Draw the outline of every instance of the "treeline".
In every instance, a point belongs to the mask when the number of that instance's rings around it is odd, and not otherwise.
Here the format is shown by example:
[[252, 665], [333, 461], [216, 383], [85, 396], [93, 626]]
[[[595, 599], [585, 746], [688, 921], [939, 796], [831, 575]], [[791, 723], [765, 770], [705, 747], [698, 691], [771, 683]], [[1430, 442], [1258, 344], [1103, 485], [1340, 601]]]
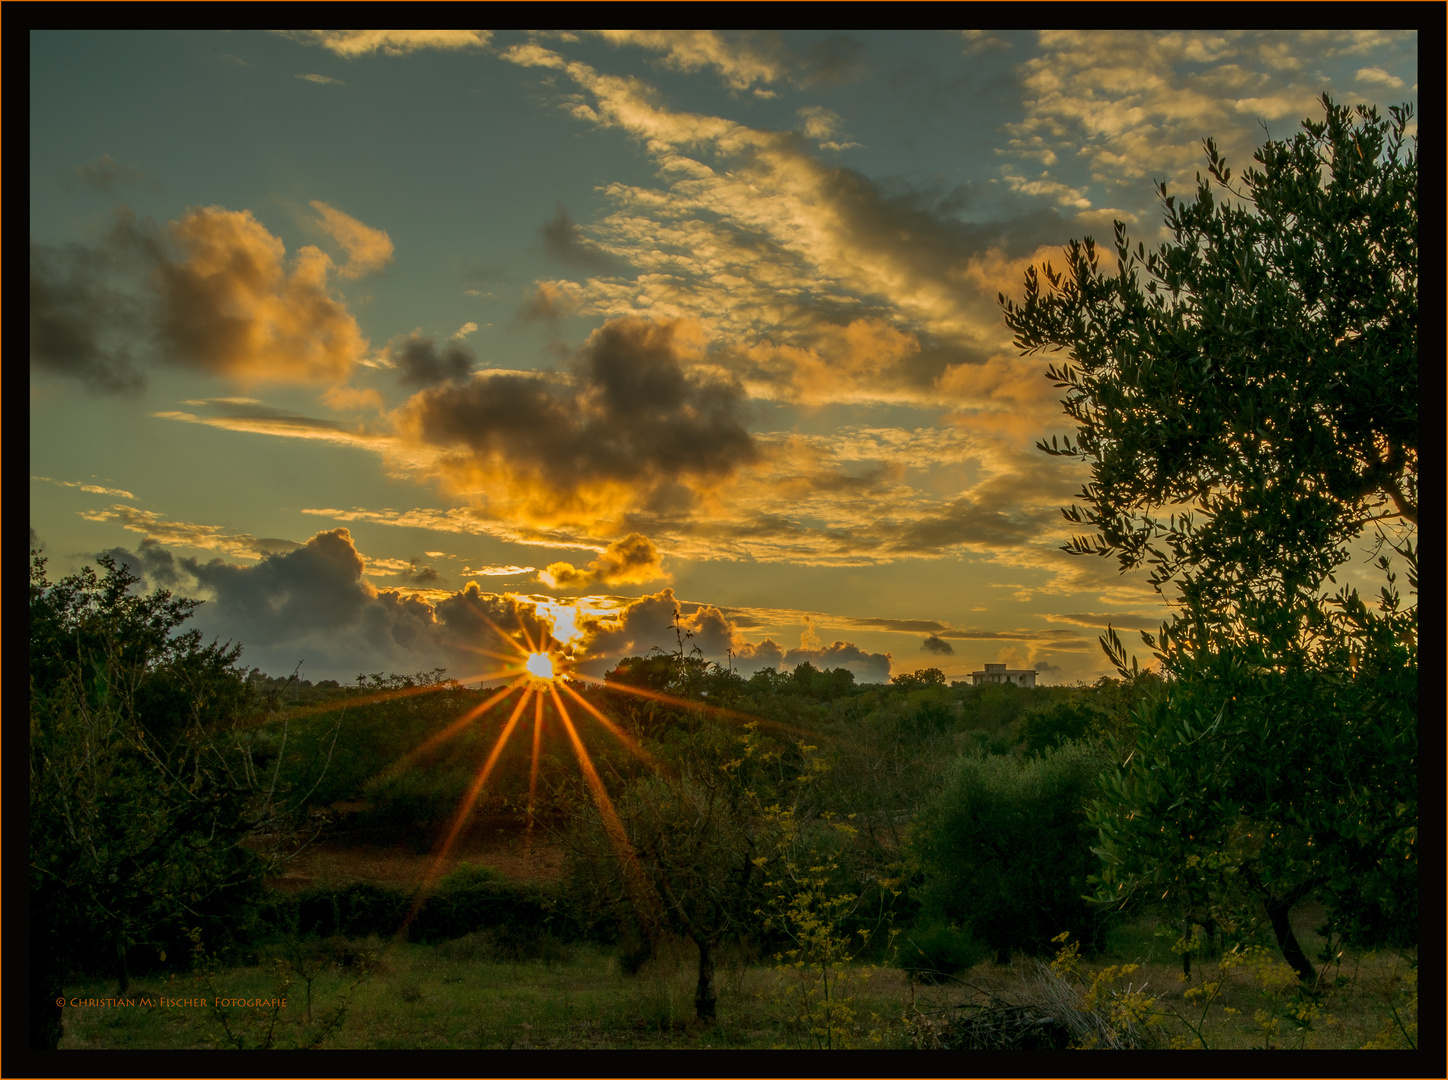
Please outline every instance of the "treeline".
[[[1309, 899], [1326, 904], [1335, 941], [1410, 944], [1416, 940], [1416, 647], [1383, 633], [1354, 669], [1290, 674], [1239, 667], [1192, 679], [1131, 671], [1078, 688], [949, 684], [936, 668], [861, 687], [846, 669], [738, 674], [680, 653], [624, 659], [601, 685], [574, 683], [562, 695], [588, 758], [584, 767], [549, 694], [528, 708], [463, 821], [456, 819], [518, 701], [459, 685], [440, 672], [361, 678], [353, 687], [266, 676], [239, 667], [239, 652], [181, 630], [195, 603], [137, 591], [135, 577], [111, 561], [53, 584], [33, 557], [31, 597], [31, 780], [32, 1038], [40, 1045], [60, 1034], [53, 1002], [77, 970], [114, 974], [123, 988], [134, 969], [186, 967], [199, 936], [210, 954], [243, 959], [268, 936], [396, 935], [432, 941], [486, 931], [511, 956], [577, 937], [616, 943], [626, 969], [637, 970], [665, 933], [699, 947], [698, 1015], [713, 1015], [713, 958], [725, 947], [828, 964], [864, 959], [899, 963], [925, 978], [941, 978], [985, 959], [1054, 952], [1062, 932], [1091, 949], [1115, 920], [1148, 913], [1228, 939], [1274, 941], [1294, 967], [1312, 969], [1281, 916]], [[471, 829], [501, 830], [564, 850], [561, 882], [526, 886], [469, 870], [427, 898], [369, 885], [282, 895], [267, 886], [306, 841], [412, 843], [420, 852]], [[1191, 755], [1205, 731], [1237, 740], [1228, 755]], [[1187, 784], [1231, 794], [1205, 817]], [[1266, 724], [1249, 747], [1238, 734]]]

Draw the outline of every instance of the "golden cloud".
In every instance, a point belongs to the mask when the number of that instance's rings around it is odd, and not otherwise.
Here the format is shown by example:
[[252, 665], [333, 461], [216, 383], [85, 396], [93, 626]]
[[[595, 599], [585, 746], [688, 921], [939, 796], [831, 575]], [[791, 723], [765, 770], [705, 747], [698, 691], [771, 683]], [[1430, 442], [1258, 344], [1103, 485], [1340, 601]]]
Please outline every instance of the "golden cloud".
[[632, 533], [609, 545], [597, 558], [580, 569], [567, 562], [557, 562], [549, 565], [539, 576], [546, 586], [558, 589], [584, 588], [594, 584], [618, 585], [643, 583], [665, 578], [661, 555], [654, 543], [641, 534]]
[[393, 243], [386, 232], [369, 226], [323, 202], [314, 200], [309, 205], [318, 213], [322, 227], [347, 254], [348, 260], [339, 272], [342, 277], [352, 279], [378, 271], [392, 260], [394, 252]]
[[327, 289], [332, 260], [312, 245], [300, 248], [287, 266], [284, 246], [247, 211], [229, 211], [216, 206], [194, 208], [166, 230], [180, 257], [160, 259], [155, 270], [158, 306], [157, 335], [173, 364], [204, 370], [246, 384], [274, 382], [341, 382], [369, 348], [354, 318]]

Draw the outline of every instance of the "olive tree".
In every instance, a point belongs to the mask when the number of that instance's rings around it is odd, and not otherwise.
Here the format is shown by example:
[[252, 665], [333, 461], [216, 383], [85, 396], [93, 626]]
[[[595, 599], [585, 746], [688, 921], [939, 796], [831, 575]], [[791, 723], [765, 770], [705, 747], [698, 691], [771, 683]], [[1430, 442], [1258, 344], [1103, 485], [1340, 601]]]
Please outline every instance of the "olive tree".
[[[1065, 550], [1116, 558], [1123, 572], [1148, 565], [1150, 582], [1177, 606], [1160, 635], [1143, 635], [1168, 675], [1164, 691], [1137, 708], [1134, 745], [1122, 745], [1092, 814], [1102, 842], [1098, 897], [1116, 903], [1147, 892], [1192, 910], [1204, 904], [1266, 913], [1286, 957], [1304, 979], [1313, 973], [1287, 922], [1291, 907], [1313, 890], [1326, 890], [1334, 927], [1363, 934], [1374, 925], [1400, 937], [1416, 918], [1416, 605], [1402, 606], [1385, 545], [1407, 562], [1409, 588], [1417, 589], [1418, 447], [1417, 138], [1407, 139], [1410, 108], [1348, 110], [1323, 96], [1324, 120], [1306, 120], [1295, 138], [1265, 143], [1237, 183], [1211, 139], [1205, 142], [1209, 170], [1192, 199], [1180, 203], [1159, 185], [1171, 239], [1150, 251], [1115, 224], [1115, 271], [1104, 269], [1091, 239], [1069, 244], [1065, 273], [1027, 271], [1024, 302], [1000, 301], [1022, 352], [1066, 351], [1048, 370], [1077, 429], [1075, 438], [1038, 443], [1045, 452], [1089, 462], [1092, 476], [1066, 517], [1095, 531], [1071, 540]], [[1375, 531], [1385, 583], [1375, 612], [1350, 588], [1324, 593], [1356, 541]], [[1109, 628], [1102, 647], [1125, 675], [1125, 649]]]

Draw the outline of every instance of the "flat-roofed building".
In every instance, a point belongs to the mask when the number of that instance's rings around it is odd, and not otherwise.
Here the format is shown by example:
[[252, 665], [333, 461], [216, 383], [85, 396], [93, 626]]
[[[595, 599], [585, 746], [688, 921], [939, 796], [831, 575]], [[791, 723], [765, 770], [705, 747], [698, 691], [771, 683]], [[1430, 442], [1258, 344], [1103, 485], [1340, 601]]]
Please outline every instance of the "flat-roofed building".
[[986, 663], [984, 671], [976, 671], [971, 673], [974, 686], [990, 683], [1019, 685], [1025, 687], [1036, 687], [1037, 670], [1023, 669], [1008, 669], [1004, 663]]

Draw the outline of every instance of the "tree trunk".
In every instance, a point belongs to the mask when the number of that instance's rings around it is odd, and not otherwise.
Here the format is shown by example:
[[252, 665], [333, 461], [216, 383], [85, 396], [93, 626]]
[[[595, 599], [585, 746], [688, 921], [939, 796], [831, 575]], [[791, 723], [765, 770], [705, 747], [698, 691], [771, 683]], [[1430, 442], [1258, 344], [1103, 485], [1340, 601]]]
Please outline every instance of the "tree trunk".
[[1266, 910], [1279, 946], [1287, 963], [1293, 968], [1302, 982], [1313, 983], [1316, 979], [1316, 973], [1311, 963], [1299, 945], [1289, 921], [1290, 903], [1280, 902], [1266, 905]]
[[697, 1019], [704, 1021], [713, 1021], [716, 1016], [717, 998], [714, 987], [715, 964], [710, 943], [705, 939], [695, 939], [699, 952], [699, 970], [695, 999]]

